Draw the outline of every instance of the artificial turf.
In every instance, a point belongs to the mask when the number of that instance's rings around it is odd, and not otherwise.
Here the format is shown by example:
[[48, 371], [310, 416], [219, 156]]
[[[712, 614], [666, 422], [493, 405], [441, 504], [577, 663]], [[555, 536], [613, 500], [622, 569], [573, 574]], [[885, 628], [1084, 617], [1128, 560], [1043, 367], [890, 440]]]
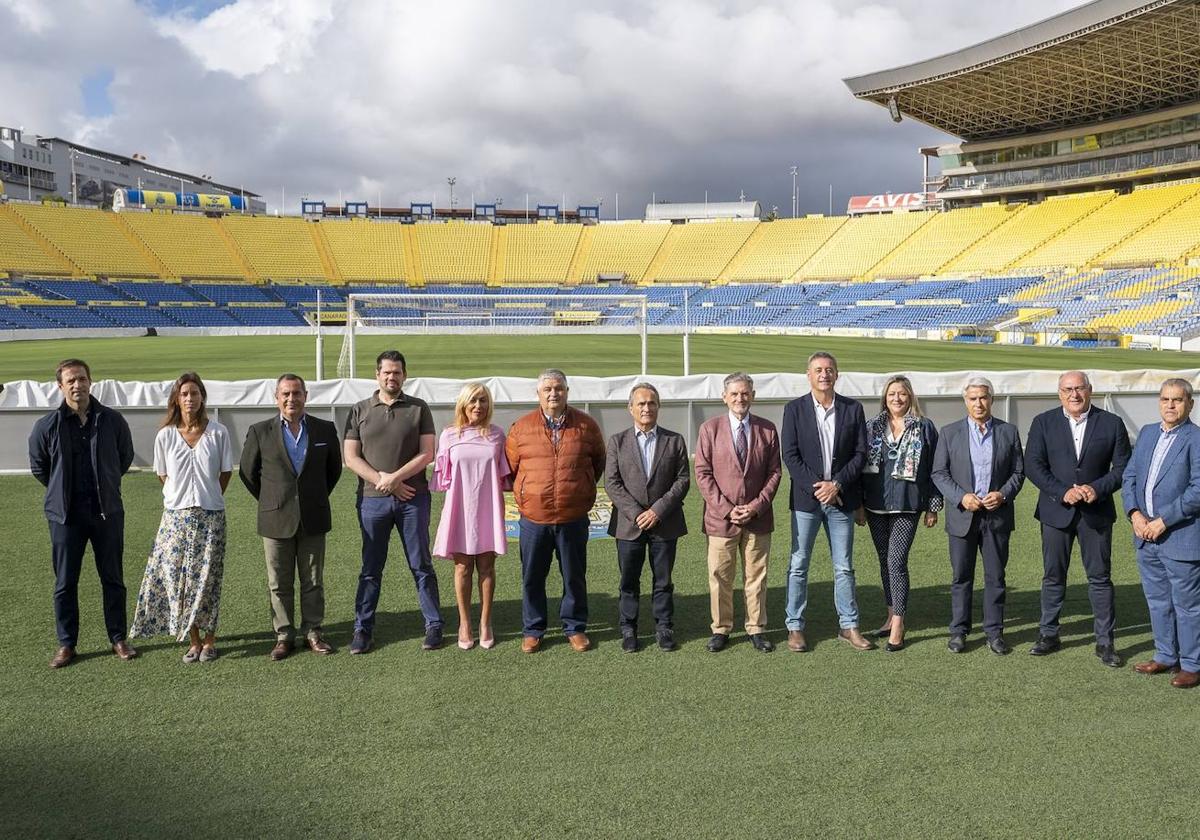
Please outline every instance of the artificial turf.
[[[819, 349], [837, 353], [841, 370], [875, 372], [908, 371], [1061, 369], [1076, 368], [1121, 370], [1146, 368], [1185, 369], [1200, 367], [1200, 353], [1191, 353], [1105, 348], [1088, 350], [1048, 347], [970, 344], [859, 338], [704, 334], [690, 337], [691, 373], [727, 373], [736, 367], [751, 372], [803, 372], [809, 354]], [[311, 378], [315, 372], [315, 341], [311, 335], [242, 336], [95, 338], [0, 342], [0, 381], [52, 379], [55, 362], [71, 355], [89, 361], [96, 379], [160, 381], [174, 379], [183, 370], [195, 370], [207, 379], [230, 380], [272, 377], [287, 369]], [[640, 345], [635, 335], [504, 336], [373, 336], [361, 337], [357, 349], [357, 375], [370, 377], [378, 351], [394, 346], [405, 352], [410, 376], [462, 379], [494, 375], [533, 376], [549, 365], [575, 375], [603, 376], [640, 370]], [[654, 375], [682, 374], [682, 342], [679, 336], [651, 335], [648, 342], [648, 369]], [[325, 344], [324, 376], [335, 377], [341, 337], [329, 337]]]
[[[1093, 654], [1086, 582], [1075, 559], [1063, 619], [1064, 651], [1041, 659], [1026, 654], [1037, 630], [1040, 553], [1029, 485], [1020, 497], [1009, 572], [1008, 637], [1018, 648], [1008, 657], [993, 656], [974, 633], [965, 656], [945, 649], [949, 569], [943, 530], [921, 530], [913, 551], [908, 647], [899, 653], [857, 652], [836, 640], [828, 548], [819, 542], [811, 573], [808, 654], [787, 653], [782, 618], [789, 529], [783, 517], [770, 556], [769, 636], [782, 647], [768, 656], [753, 650], [738, 627], [731, 648], [717, 655], [705, 651], [709, 623], [704, 538], [696, 532], [682, 539], [676, 572], [676, 629], [683, 648], [669, 655], [653, 648], [646, 593], [643, 597], [643, 652], [623, 654], [616, 629], [616, 560], [612, 541], [594, 540], [588, 549], [592, 652], [575, 654], [555, 628], [538, 656], [520, 653], [520, 585], [514, 543], [498, 564], [496, 649], [463, 652], [452, 645], [456, 626], [449, 564], [438, 561], [449, 647], [424, 653], [414, 587], [396, 543], [385, 578], [374, 653], [349, 656], [359, 546], [350, 473], [337, 489], [326, 571], [328, 636], [340, 650], [329, 658], [301, 652], [278, 664], [267, 659], [272, 639], [261, 544], [254, 532], [254, 503], [235, 480], [229, 491], [229, 537], [217, 662], [184, 666], [181, 646], [166, 638], [140, 642], [142, 657], [126, 664], [107, 653], [95, 570], [84, 565], [80, 661], [57, 673], [46, 667], [54, 648], [49, 550], [39, 485], [28, 477], [0, 478], [0, 540], [5, 564], [0, 580], [0, 834], [6, 837], [837, 837], [1148, 837], [1190, 833], [1200, 694], [1171, 689], [1166, 680], [1103, 667]], [[1148, 657], [1152, 645], [1125, 522], [1113, 536], [1119, 650], [1131, 661]], [[126, 575], [131, 610], [162, 504], [153, 475], [127, 477]], [[879, 572], [865, 529], [857, 532], [855, 553], [863, 628], [875, 627], [884, 613]], [[698, 532], [699, 502], [694, 488], [687, 501], [688, 522]], [[775, 512], [785, 518], [786, 492], [780, 492]]]

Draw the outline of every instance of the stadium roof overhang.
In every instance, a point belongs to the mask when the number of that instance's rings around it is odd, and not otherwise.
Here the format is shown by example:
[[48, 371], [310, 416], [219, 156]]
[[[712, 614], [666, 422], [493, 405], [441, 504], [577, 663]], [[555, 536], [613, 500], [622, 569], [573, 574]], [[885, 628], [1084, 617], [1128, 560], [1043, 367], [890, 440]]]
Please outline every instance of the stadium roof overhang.
[[963, 50], [902, 67], [843, 80], [855, 96], [891, 109], [894, 120], [906, 115], [966, 141], [1023, 135], [1124, 117], [1200, 100], [1200, 0], [1095, 0], [1073, 10]]

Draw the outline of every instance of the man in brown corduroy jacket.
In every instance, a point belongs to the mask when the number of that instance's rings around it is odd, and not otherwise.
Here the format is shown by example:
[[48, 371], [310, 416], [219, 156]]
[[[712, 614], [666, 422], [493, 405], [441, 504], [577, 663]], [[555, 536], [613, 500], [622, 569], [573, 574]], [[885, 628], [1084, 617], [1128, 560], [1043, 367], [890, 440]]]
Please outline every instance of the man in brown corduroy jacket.
[[581, 653], [592, 646], [586, 634], [587, 614], [586, 559], [588, 536], [588, 515], [596, 499], [596, 483], [603, 472], [606, 458], [605, 441], [597, 423], [587, 413], [567, 406], [568, 382], [562, 370], [548, 369], [541, 373], [537, 381], [539, 408], [515, 421], [509, 431], [505, 450], [513, 475], [513, 493], [521, 516], [519, 541], [523, 584], [523, 652], [537, 653], [548, 624], [546, 582], [552, 558], [557, 554], [563, 582], [560, 616], [571, 647]]

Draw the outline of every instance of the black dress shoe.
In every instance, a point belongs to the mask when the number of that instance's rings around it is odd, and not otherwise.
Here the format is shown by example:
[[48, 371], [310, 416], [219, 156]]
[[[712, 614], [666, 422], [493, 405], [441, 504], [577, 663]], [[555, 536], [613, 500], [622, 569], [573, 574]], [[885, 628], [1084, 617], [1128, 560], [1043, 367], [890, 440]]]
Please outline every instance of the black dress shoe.
[[622, 651], [626, 653], [634, 653], [638, 651], [639, 647], [637, 636], [634, 634], [627, 634], [623, 636], [621, 647]]
[[661, 629], [656, 633], [656, 638], [658, 646], [661, 650], [670, 652], [678, 649], [678, 644], [674, 641], [673, 631], [670, 629]]
[[774, 644], [762, 634], [751, 634], [749, 638], [754, 648], [760, 652], [772, 652], [775, 648]]
[[1113, 646], [1097, 644], [1095, 648], [1096, 655], [1104, 665], [1113, 668], [1119, 668], [1123, 667], [1124, 662], [1121, 656], [1115, 650]]
[[1044, 656], [1060, 650], [1061, 646], [1060, 639], [1056, 636], [1049, 636], [1041, 635], [1029, 651], [1030, 655], [1037, 656]]
[[898, 643], [887, 642], [884, 649], [888, 652], [897, 652], [903, 650], [905, 647], [905, 643], [903, 640]]
[[719, 652], [727, 646], [729, 638], [728, 634], [714, 633], [707, 645], [708, 652]]
[[995, 654], [1000, 655], [1006, 655], [1011, 652], [1011, 648], [1004, 639], [1003, 637], [999, 635], [988, 639], [987, 644], [988, 648]]
[[950, 636], [947, 646], [948, 650], [953, 653], [958, 654], [965, 652], [966, 648], [966, 644], [965, 637], [960, 634], [956, 634]]

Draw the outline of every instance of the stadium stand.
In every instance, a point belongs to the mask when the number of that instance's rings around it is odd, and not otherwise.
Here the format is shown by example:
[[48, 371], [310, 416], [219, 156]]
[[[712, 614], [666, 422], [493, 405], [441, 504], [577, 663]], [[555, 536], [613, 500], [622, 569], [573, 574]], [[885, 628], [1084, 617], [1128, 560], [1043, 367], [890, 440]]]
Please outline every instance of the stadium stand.
[[69, 275], [75, 273], [75, 268], [43, 238], [44, 245], [36, 241], [34, 231], [26, 229], [27, 224], [8, 206], [0, 205], [0, 271], [17, 272], [36, 275]]
[[331, 255], [346, 282], [372, 281], [384, 281], [412, 283], [408, 264], [403, 226], [392, 222], [353, 219], [323, 221], [320, 226], [328, 244]]
[[246, 279], [295, 280], [329, 280], [316, 247], [311, 223], [296, 219], [264, 219], [232, 214], [222, 218], [220, 224], [228, 233], [246, 260], [253, 275]]
[[183, 279], [194, 278], [250, 279], [245, 268], [218, 229], [219, 221], [194, 216], [164, 212], [124, 213], [117, 217], [125, 223], [166, 268], [166, 276]]
[[505, 285], [528, 283], [562, 284], [567, 282], [570, 265], [579, 242], [582, 226], [575, 224], [559, 224], [552, 222], [540, 222], [532, 224], [506, 226], [507, 233], [504, 254], [496, 256], [503, 269], [497, 272], [499, 281]]
[[493, 226], [485, 224], [474, 224], [458, 222], [442, 224], [422, 224], [414, 226], [415, 240], [420, 270], [426, 283], [453, 282], [479, 282], [489, 276], [491, 258]]
[[666, 223], [625, 222], [595, 226], [589, 239], [587, 252], [578, 263], [579, 267], [568, 278], [571, 283], [594, 283], [602, 274], [623, 277], [630, 283], [641, 283], [652, 261], [661, 248], [666, 236], [673, 226]]
[[735, 281], [785, 281], [793, 277], [813, 255], [846, 221], [846, 217], [818, 217], [798, 219], [776, 220], [759, 226], [762, 234], [755, 243], [747, 243], [749, 251], [729, 273], [728, 279]]
[[882, 278], [919, 276], [938, 273], [945, 264], [983, 237], [996, 230], [1014, 214], [1007, 206], [993, 203], [977, 207], [936, 214], [927, 224], [923, 225], [871, 270], [872, 276]]
[[692, 223], [674, 226], [644, 278], [643, 282], [665, 282], [669, 283], [708, 282], [716, 280], [746, 241], [759, 223], [754, 221], [714, 221]]
[[161, 276], [161, 270], [156, 260], [116, 219], [115, 214], [87, 208], [62, 208], [49, 205], [12, 203], [11, 209], [21, 220], [49, 242], [84, 274], [96, 276], [151, 277]]
[[897, 213], [848, 219], [810, 259], [797, 272], [796, 277], [802, 279], [852, 279], [867, 275], [870, 270], [919, 228], [931, 220], [932, 213]]

